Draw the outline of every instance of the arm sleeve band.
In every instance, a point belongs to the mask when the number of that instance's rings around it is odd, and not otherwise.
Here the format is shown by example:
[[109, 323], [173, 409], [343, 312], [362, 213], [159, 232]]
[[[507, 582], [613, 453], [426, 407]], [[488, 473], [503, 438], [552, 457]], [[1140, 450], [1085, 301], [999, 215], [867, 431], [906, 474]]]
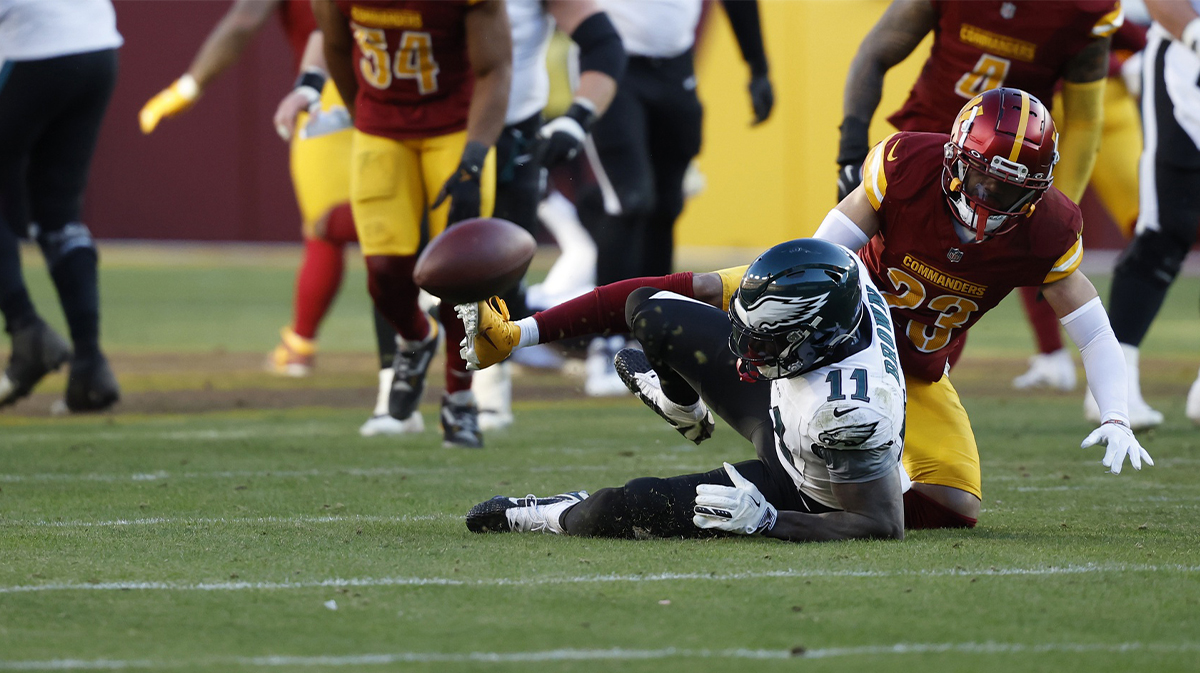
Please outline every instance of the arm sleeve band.
[[766, 75], [769, 69], [762, 36], [759, 12], [759, 3], [755, 0], [723, 0], [723, 4], [743, 57], [750, 67], [752, 75]]
[[857, 252], [869, 242], [869, 238], [848, 216], [835, 208], [828, 213], [813, 236], [814, 238], [831, 242], [844, 246], [852, 251]]
[[625, 70], [627, 57], [619, 35], [605, 12], [598, 12], [583, 20], [571, 35], [572, 40], [579, 46], [579, 66], [581, 72], [594, 71], [606, 74], [619, 83]]
[[1059, 320], [1080, 351], [1088, 385], [1100, 408], [1102, 422], [1115, 419], [1129, 423], [1127, 395], [1126, 366], [1121, 348], [1110, 325], [1107, 314], [1098, 296]]
[[1099, 147], [1103, 121], [1103, 99], [1105, 87], [1105, 79], [1084, 83], [1063, 82], [1063, 122], [1059, 129], [1061, 136], [1059, 145], [1060, 161], [1055, 173], [1054, 185], [1075, 203], [1079, 203], [1090, 179]]

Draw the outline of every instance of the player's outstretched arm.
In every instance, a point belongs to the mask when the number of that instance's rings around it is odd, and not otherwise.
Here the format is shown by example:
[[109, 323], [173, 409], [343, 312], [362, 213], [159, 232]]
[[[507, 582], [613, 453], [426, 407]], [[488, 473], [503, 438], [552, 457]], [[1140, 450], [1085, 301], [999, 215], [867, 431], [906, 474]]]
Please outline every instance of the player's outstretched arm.
[[870, 122], [881, 100], [885, 73], [906, 58], [936, 25], [936, 15], [930, 0], [894, 0], [883, 15], [863, 40], [850, 66], [843, 93], [843, 118], [837, 163], [839, 164], [838, 199], [842, 200], [861, 183], [861, 166], [870, 148], [868, 135]]
[[147, 102], [138, 115], [142, 133], [150, 134], [163, 118], [172, 117], [189, 109], [195, 101], [212, 81], [234, 63], [276, 8], [280, 0], [237, 0], [210, 33], [194, 58], [186, 73]]
[[284, 141], [289, 141], [298, 117], [301, 112], [315, 113], [319, 105], [321, 93], [328, 76], [328, 70], [324, 54], [324, 42], [322, 32], [315, 29], [309, 36], [300, 64], [300, 71], [293, 89], [283, 98], [278, 106], [273, 119], [277, 132]]
[[1061, 279], [1042, 286], [1044, 296], [1055, 311], [1069, 336], [1080, 350], [1088, 385], [1101, 411], [1102, 424], [1085, 438], [1081, 447], [1104, 446], [1106, 451], [1101, 463], [1115, 474], [1120, 473], [1126, 456], [1134, 468], [1140, 470], [1143, 462], [1153, 466], [1153, 460], [1136, 439], [1129, 423], [1125, 362], [1122, 352], [1094, 286], [1080, 271], [1076, 270]]
[[878, 479], [861, 483], [833, 484], [833, 491], [844, 511], [816, 514], [776, 510], [766, 499], [755, 485], [739, 473], [734, 466], [726, 463], [725, 468], [733, 483], [732, 487], [713, 484], [700, 484], [697, 488], [693, 522], [698, 528], [723, 530], [740, 534], [758, 534], [790, 541], [827, 541], [866, 538], [904, 539], [904, 527], [901, 482], [897, 471], [891, 470]]

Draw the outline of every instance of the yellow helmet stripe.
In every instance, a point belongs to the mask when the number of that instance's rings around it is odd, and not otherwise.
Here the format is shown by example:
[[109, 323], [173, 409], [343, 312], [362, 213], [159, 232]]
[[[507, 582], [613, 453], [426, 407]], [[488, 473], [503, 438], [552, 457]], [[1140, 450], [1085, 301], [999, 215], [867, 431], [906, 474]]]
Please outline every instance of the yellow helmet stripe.
[[1010, 153], [1009, 160], [1014, 162], [1018, 159], [1024, 140], [1027, 130], [1030, 106], [1030, 96], [1025, 92], [1020, 90], [1021, 100], [1021, 104], [1020, 119], [1014, 144]]

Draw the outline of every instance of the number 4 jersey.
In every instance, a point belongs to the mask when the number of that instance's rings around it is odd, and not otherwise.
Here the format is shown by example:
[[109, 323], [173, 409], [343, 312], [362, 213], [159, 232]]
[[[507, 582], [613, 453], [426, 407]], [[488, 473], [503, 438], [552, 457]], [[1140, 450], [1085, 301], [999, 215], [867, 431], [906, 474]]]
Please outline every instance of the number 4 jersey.
[[865, 347], [840, 361], [796, 377], [772, 381], [771, 411], [778, 453], [785, 470], [802, 493], [831, 508], [841, 508], [831, 489], [833, 483], [859, 483], [876, 480], [895, 470], [900, 474], [904, 490], [911, 485], [899, 461], [903, 447], [906, 406], [905, 382], [898, 360], [896, 338], [885, 299], [870, 280], [860, 260], [859, 276], [862, 289], [863, 315], [859, 335], [868, 343]]
[[942, 187], [944, 146], [951, 138], [943, 133], [895, 133], [873, 148], [864, 163], [863, 187], [880, 220], [880, 230], [859, 253], [892, 310], [897, 333], [899, 357], [905, 375], [936, 383], [944, 374], [949, 359], [963, 348], [966, 330], [1017, 286], [1038, 286], [1060, 280], [1076, 270], [1083, 256], [1080, 209], [1056, 188], [1049, 188], [1029, 216], [1022, 216], [1011, 231], [977, 242], [962, 243]]
[[358, 85], [355, 126], [364, 133], [400, 140], [439, 136], [462, 131], [466, 126], [474, 80], [467, 53], [465, 18], [475, 0], [402, 0], [384, 1], [338, 0], [337, 7], [349, 20], [355, 43], [352, 58]]

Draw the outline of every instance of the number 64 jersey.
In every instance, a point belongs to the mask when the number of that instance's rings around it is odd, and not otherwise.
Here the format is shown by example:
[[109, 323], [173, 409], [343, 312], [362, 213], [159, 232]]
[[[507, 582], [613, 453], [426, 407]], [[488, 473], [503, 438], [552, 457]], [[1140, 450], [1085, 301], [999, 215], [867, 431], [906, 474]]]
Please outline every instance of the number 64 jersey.
[[889, 310], [883, 295], [875, 288], [864, 265], [859, 260], [859, 277], [862, 290], [863, 316], [859, 334], [867, 342], [865, 347], [840, 361], [796, 377], [772, 381], [771, 411], [776, 439], [776, 448], [784, 468], [802, 493], [830, 508], [841, 509], [832, 491], [834, 483], [861, 483], [877, 479], [892, 471], [899, 472], [905, 491], [911, 484], [900, 463], [903, 448], [906, 406], [906, 391]]

